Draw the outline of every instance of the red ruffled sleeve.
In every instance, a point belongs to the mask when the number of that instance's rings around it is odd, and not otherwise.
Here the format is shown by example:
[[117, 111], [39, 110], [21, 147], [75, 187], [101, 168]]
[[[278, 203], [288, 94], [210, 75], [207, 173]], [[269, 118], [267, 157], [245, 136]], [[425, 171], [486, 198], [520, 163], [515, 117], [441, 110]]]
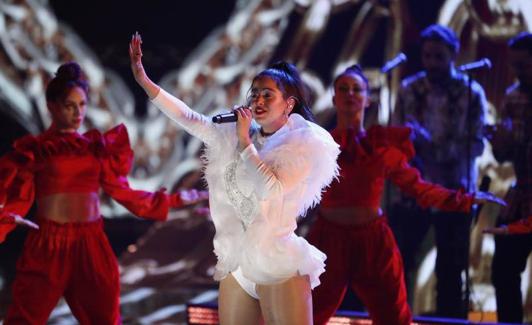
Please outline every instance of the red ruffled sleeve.
[[434, 207], [444, 211], [452, 211], [469, 212], [474, 200], [474, 195], [465, 193], [463, 189], [457, 190], [450, 190], [442, 186], [428, 182], [422, 179], [419, 171], [415, 168], [409, 165], [408, 161], [414, 157], [415, 151], [410, 138], [410, 129], [401, 127], [375, 127], [368, 130], [368, 138], [372, 140], [377, 148], [380, 148], [384, 157], [388, 178], [405, 193], [415, 198], [418, 204], [423, 208]]
[[[101, 136], [102, 164], [101, 184], [105, 192], [137, 216], [149, 219], [161, 220], [166, 220], [168, 213], [169, 207], [180, 207], [183, 205], [179, 194], [166, 194], [163, 189], [154, 193], [145, 191], [131, 189], [127, 179], [127, 176], [133, 164], [133, 156], [126, 127], [122, 123]], [[87, 137], [94, 138], [99, 134], [86, 134]]]
[[12, 218], [8, 216], [11, 213], [17, 214], [23, 217], [27, 214], [33, 203], [35, 192], [35, 188], [33, 180], [33, 173], [35, 160], [34, 151], [37, 140], [34, 136], [29, 135], [15, 141], [13, 147], [13, 151], [0, 158], [0, 243], [4, 241], [7, 234], [15, 228]]
[[368, 129], [367, 134], [368, 139], [372, 147], [374, 148], [393, 147], [399, 150], [406, 158], [409, 162], [415, 155], [415, 149], [410, 137], [411, 135], [411, 129], [407, 127], [386, 127], [377, 125]]

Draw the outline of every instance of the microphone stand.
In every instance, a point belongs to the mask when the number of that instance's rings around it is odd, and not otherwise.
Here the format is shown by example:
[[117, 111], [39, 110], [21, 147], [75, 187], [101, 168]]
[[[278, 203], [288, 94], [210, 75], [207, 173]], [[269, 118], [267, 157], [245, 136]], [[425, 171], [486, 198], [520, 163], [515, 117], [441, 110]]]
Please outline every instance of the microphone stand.
[[[387, 127], [390, 127], [392, 123], [392, 73], [395, 69], [391, 69], [386, 72], [386, 79], [388, 87], [388, 94], [387, 98], [388, 106], [388, 114]], [[390, 213], [391, 209], [392, 184], [387, 180], [385, 188], [385, 200], [384, 204], [385, 204], [386, 213]]]
[[[470, 190], [472, 181], [471, 177], [472, 165], [471, 159], [472, 157], [471, 152], [472, 146], [471, 142], [473, 117], [472, 116], [473, 101], [472, 86], [473, 79], [472, 74], [472, 70], [468, 70], [466, 71], [468, 86], [467, 96], [468, 96], [466, 115], [466, 132], [467, 140], [466, 140], [467, 178], [466, 183], [468, 192]], [[469, 270], [470, 262], [470, 245], [471, 235], [473, 227], [472, 221], [469, 225], [468, 237], [466, 242], [467, 258], [465, 272], [465, 294], [464, 301], [465, 299], [466, 316], [467, 318], [470, 308], [471, 282]], [[476, 213], [472, 208], [468, 216], [470, 222]]]
[[388, 99], [387, 97], [388, 105], [388, 118], [387, 125], [388, 127], [391, 126], [392, 116], [392, 73], [393, 69], [386, 72], [386, 78], [388, 86]]
[[[387, 98], [388, 104], [388, 118], [386, 122], [386, 126], [390, 127], [392, 123], [392, 115], [393, 111], [392, 104], [392, 87], [393, 89], [392, 80], [392, 72], [401, 64], [407, 61], [407, 57], [404, 53], [400, 52], [393, 59], [388, 61], [381, 69], [381, 73], [386, 73], [386, 80], [388, 87], [388, 94]], [[387, 181], [384, 188], [384, 201], [383, 203], [387, 212], [391, 211], [391, 199], [392, 193], [391, 182]], [[379, 106], [382, 108], [382, 105]]]
[[[472, 158], [471, 152], [472, 146], [471, 140], [473, 129], [472, 131], [473, 117], [473, 95], [472, 88], [473, 80], [472, 75], [474, 70], [478, 68], [485, 67], [491, 68], [491, 63], [489, 59], [485, 58], [481, 60], [465, 65], [458, 68], [461, 72], [466, 73], [468, 85], [466, 117], [466, 151], [467, 166], [466, 168], [467, 176], [466, 183], [468, 192], [472, 186], [471, 172], [473, 167], [471, 162]], [[466, 311], [466, 316], [470, 309], [471, 282], [469, 273], [470, 257], [470, 242], [472, 230], [475, 223], [477, 214], [475, 209], [471, 209], [468, 217], [470, 222], [468, 236], [466, 243], [466, 254], [467, 258], [465, 272], [465, 298], [464, 296]], [[487, 185], [483, 183], [483, 186], [489, 186], [489, 179]]]

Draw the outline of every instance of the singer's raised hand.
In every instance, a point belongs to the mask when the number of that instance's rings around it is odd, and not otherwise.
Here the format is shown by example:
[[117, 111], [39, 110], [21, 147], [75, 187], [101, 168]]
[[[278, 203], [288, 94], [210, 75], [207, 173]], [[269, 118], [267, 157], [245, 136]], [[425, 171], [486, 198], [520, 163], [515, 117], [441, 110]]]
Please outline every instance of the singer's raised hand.
[[132, 35], [129, 46], [129, 52], [131, 68], [136, 81], [141, 83], [144, 78], [146, 78], [146, 74], [143, 67], [142, 60], [142, 47], [141, 49], [142, 40], [140, 34], [136, 32]]
[[244, 150], [247, 147], [252, 143], [250, 138], [249, 131], [251, 124], [252, 118], [252, 112], [250, 108], [242, 106], [235, 109], [235, 112], [238, 116], [236, 129], [240, 151]]
[[143, 66], [142, 59], [142, 40], [141, 35], [136, 31], [135, 34], [133, 34], [129, 44], [129, 48], [130, 64], [134, 77], [137, 82], [145, 91], [150, 98], [154, 98], [158, 94], [159, 90], [159, 86], [152, 82], [147, 75]]

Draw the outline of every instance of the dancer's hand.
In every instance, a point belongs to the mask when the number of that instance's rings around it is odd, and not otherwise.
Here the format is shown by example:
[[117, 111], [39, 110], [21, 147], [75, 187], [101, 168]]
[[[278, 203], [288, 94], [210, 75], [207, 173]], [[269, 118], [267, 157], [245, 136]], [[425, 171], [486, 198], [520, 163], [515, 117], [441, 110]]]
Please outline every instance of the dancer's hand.
[[474, 202], [476, 204], [483, 204], [489, 202], [497, 204], [501, 206], [506, 206], [506, 202], [503, 199], [496, 197], [493, 193], [480, 191], [475, 193], [475, 197]]
[[34, 229], [39, 229], [39, 226], [33, 222], [29, 220], [24, 219], [24, 218], [17, 214], [12, 213], [8, 213], [7, 215], [0, 218], [0, 223], [15, 223], [15, 224]]
[[208, 200], [209, 196], [209, 195], [208, 191], [199, 190], [201, 191], [199, 191], [195, 189], [192, 189], [188, 190], [183, 190], [179, 192], [180, 194], [181, 199], [184, 205], [191, 205], [204, 201]]
[[[208, 191], [202, 191], [204, 190], [199, 191], [195, 189], [189, 190], [184, 190], [180, 192], [181, 199], [184, 205], [191, 205], [208, 200], [209, 196]], [[201, 205], [193, 208], [192, 213], [194, 216], [201, 217], [210, 217], [210, 207]]]

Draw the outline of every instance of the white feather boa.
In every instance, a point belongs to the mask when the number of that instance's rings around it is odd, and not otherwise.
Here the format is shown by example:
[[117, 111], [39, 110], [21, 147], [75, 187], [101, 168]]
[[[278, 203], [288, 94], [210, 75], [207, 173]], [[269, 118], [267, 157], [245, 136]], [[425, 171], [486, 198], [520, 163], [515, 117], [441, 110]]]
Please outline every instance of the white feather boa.
[[215, 252], [218, 257], [215, 279], [221, 279], [240, 266], [244, 275], [256, 283], [270, 284], [281, 281], [297, 273], [310, 276], [312, 287], [319, 284], [318, 276], [323, 270], [324, 254], [294, 234], [297, 216], [304, 216], [307, 210], [319, 203], [323, 191], [338, 174], [338, 166], [336, 160], [339, 153], [339, 147], [327, 131], [315, 124], [307, 121], [297, 114], [292, 114], [284, 127], [268, 138], [258, 155], [277, 177], [301, 174], [302, 168], [308, 172], [289, 193], [264, 197], [254, 195], [255, 203], [259, 208], [252, 224], [244, 230], [235, 207], [230, 202], [224, 181], [224, 173], [227, 166], [238, 159], [235, 125], [217, 125], [218, 137], [206, 147], [204, 158], [206, 162], [205, 177], [209, 186], [212, 217], [217, 231], [214, 242]]

